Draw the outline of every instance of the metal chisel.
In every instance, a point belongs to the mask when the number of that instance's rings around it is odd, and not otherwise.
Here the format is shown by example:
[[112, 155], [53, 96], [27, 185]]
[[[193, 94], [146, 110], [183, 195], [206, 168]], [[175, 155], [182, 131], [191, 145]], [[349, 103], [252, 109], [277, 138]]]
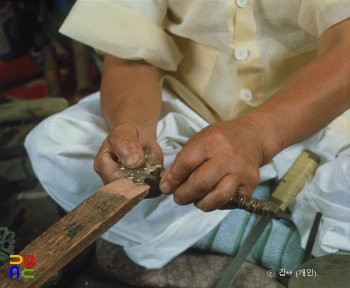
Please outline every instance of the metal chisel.
[[[287, 172], [267, 202], [272, 202], [277, 205], [282, 212], [284, 212], [290, 203], [301, 190], [310, 176], [314, 173], [320, 161], [319, 156], [309, 150], [305, 150], [300, 155]], [[260, 217], [246, 238], [244, 243], [231, 263], [224, 273], [216, 288], [226, 288], [232, 280], [241, 265], [245, 260], [264, 230], [271, 220], [271, 215], [265, 215], [269, 217]]]

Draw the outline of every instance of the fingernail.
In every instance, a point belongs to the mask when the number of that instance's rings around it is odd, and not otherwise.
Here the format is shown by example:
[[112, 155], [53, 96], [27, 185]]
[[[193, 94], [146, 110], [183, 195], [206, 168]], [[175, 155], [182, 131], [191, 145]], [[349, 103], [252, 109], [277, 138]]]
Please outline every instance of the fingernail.
[[126, 165], [129, 167], [131, 167], [137, 162], [141, 159], [141, 156], [137, 153], [136, 152], [128, 156], [128, 158], [126, 160]]
[[166, 182], [162, 182], [159, 187], [162, 193], [168, 194], [172, 192], [172, 190], [168, 183]]

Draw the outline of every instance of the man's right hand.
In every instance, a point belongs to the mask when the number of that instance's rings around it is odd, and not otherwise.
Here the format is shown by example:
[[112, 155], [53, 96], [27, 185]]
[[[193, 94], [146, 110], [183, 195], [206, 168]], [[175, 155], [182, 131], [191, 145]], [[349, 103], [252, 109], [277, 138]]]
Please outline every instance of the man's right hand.
[[145, 160], [145, 154], [143, 148], [150, 147], [151, 152], [159, 164], [163, 164], [163, 158], [162, 149], [148, 130], [144, 127], [138, 124], [128, 122], [118, 125], [113, 129], [110, 132], [102, 144], [95, 158], [94, 165], [95, 170], [101, 178], [105, 185], [123, 176], [115, 160], [119, 159], [126, 167], [133, 168], [137, 168], [144, 164]]

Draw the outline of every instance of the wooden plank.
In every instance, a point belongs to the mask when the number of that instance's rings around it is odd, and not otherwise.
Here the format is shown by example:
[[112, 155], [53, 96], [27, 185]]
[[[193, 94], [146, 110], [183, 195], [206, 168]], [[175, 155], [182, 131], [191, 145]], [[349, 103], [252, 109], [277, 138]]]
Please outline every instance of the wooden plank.
[[[0, 288], [28, 288], [39, 287], [44, 283], [56, 272], [97, 239], [117, 222], [146, 196], [150, 187], [148, 185], [138, 186], [134, 184], [131, 180], [122, 178], [104, 186], [84, 201], [25, 248], [19, 255], [34, 255], [35, 259], [34, 267], [34, 278], [28, 279], [21, 277], [18, 279], [10, 279], [9, 274], [11, 265], [8, 263], [0, 268]], [[19, 267], [25, 269], [23, 262]]]

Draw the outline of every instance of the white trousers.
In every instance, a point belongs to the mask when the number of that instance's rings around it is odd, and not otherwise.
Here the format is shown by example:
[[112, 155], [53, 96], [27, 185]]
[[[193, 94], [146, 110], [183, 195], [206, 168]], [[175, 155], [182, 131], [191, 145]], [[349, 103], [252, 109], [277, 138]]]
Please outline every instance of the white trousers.
[[[93, 169], [94, 158], [109, 131], [100, 108], [100, 93], [95, 93], [85, 98], [75, 105], [46, 119], [31, 131], [27, 137], [25, 143], [34, 171], [44, 188], [59, 205], [68, 212], [104, 185]], [[350, 139], [327, 128], [308, 140], [285, 150], [274, 158], [270, 163], [260, 169], [261, 181], [276, 178], [281, 178], [302, 151], [308, 148], [322, 157], [322, 165], [293, 203], [293, 218], [301, 234], [304, 246], [316, 211], [320, 211], [325, 215], [314, 251], [315, 257], [340, 249], [350, 251]], [[174, 203], [172, 196], [163, 195], [157, 198], [144, 200], [101, 237], [106, 240], [122, 246], [129, 257], [139, 265], [149, 268], [160, 268], [212, 230], [227, 215], [229, 211], [216, 211], [205, 213], [199, 210], [193, 205], [179, 206]], [[191, 136], [209, 124], [177, 99], [163, 90], [163, 104], [161, 117], [157, 129], [157, 140], [163, 150], [165, 167], [169, 166], [177, 153]]]

